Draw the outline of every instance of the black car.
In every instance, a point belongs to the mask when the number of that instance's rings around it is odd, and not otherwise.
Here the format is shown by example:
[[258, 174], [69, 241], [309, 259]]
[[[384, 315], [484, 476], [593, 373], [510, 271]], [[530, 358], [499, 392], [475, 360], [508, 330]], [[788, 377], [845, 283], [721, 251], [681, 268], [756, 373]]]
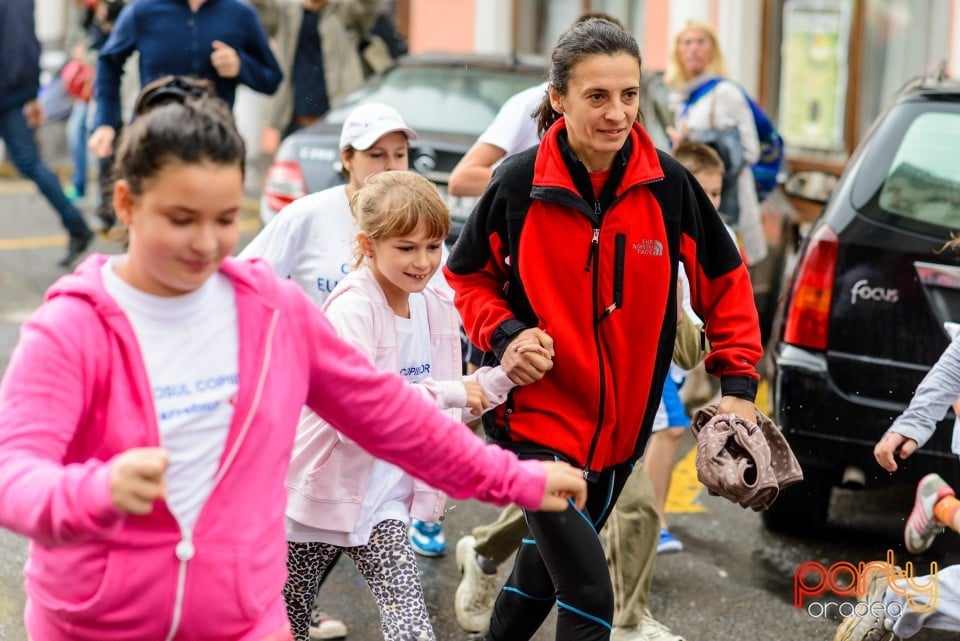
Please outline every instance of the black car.
[[956, 486], [960, 477], [957, 453], [952, 452], [953, 412], [940, 422], [935, 436], [890, 476], [876, 464], [872, 452], [876, 442], [908, 404], [917, 385], [951, 340], [950, 324], [960, 320], [960, 254], [940, 250], [960, 224], [960, 82], [927, 78], [911, 82], [879, 117], [850, 160], [806, 240], [783, 309], [783, 323], [774, 349], [775, 375], [773, 398], [775, 417], [804, 468], [805, 482], [784, 493], [763, 518], [772, 529], [794, 532], [817, 530], [824, 527], [833, 486], [878, 487], [893, 484], [914, 485], [923, 475], [934, 471]]
[[418, 132], [418, 140], [410, 142], [410, 167], [437, 183], [444, 193], [449, 173], [477, 138], [491, 122], [507, 98], [522, 90], [542, 82], [545, 77], [545, 62], [541, 57], [521, 58], [472, 54], [427, 53], [402, 57], [396, 66], [371, 79], [328, 113], [321, 121], [290, 136], [283, 142], [268, 173], [261, 202], [261, 220], [265, 224], [284, 206], [296, 198], [342, 183], [339, 139], [342, 123], [356, 105], [368, 102], [380, 102], [396, 108], [407, 124]]

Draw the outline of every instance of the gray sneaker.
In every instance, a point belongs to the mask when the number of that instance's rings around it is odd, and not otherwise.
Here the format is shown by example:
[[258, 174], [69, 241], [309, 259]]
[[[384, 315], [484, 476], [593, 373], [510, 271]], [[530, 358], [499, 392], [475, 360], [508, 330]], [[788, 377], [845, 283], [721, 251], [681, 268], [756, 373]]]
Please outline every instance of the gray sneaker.
[[669, 628], [655, 619], [647, 608], [644, 612], [644, 616], [641, 622], [640, 629], [642, 634], [642, 638], [646, 641], [684, 641], [683, 637], [673, 634]]
[[487, 574], [480, 568], [474, 548], [476, 538], [468, 535], [461, 538], [456, 545], [456, 560], [458, 568], [463, 575], [455, 593], [454, 607], [456, 618], [460, 626], [467, 632], [480, 632], [486, 629], [489, 623], [500, 584], [497, 574]]
[[916, 492], [915, 503], [905, 525], [904, 536], [905, 545], [908, 551], [914, 554], [919, 554], [930, 548], [936, 536], [942, 531], [943, 525], [938, 522], [934, 515], [934, 507], [941, 498], [954, 495], [954, 491], [939, 475], [932, 473], [923, 477], [919, 483]]
[[[874, 607], [862, 608], [864, 614], [859, 614], [855, 611], [841, 622], [834, 637], [834, 641], [892, 641], [893, 637], [892, 627], [894, 622], [876, 614]], [[866, 571], [864, 578], [867, 583], [866, 594], [858, 599], [859, 602], [865, 603], [869, 606], [878, 603], [882, 604], [885, 590], [888, 585], [889, 570], [885, 570], [878, 568], [871, 568]]]

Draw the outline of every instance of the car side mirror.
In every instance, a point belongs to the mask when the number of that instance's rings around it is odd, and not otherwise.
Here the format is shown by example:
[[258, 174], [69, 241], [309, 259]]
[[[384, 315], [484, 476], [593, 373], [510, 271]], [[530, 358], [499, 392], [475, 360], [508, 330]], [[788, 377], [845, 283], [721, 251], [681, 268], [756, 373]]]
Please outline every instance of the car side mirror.
[[783, 190], [789, 197], [820, 204], [826, 203], [839, 180], [839, 176], [819, 170], [802, 170], [790, 174], [783, 185]]

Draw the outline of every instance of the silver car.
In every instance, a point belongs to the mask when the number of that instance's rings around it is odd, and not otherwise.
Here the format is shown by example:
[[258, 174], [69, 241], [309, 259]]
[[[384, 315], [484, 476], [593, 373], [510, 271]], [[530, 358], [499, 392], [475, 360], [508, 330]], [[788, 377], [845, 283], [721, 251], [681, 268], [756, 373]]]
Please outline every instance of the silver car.
[[[393, 106], [418, 134], [418, 140], [411, 142], [410, 155], [412, 169], [435, 181], [445, 196], [449, 174], [460, 159], [493, 119], [504, 102], [515, 93], [542, 82], [545, 76], [545, 61], [541, 58], [512, 58], [478, 55], [445, 53], [412, 55], [401, 58], [396, 66], [371, 79], [328, 113], [320, 122], [296, 132], [283, 141], [268, 172], [261, 201], [261, 220], [265, 225], [283, 207], [297, 198], [342, 183], [339, 138], [341, 125], [353, 107], [366, 102], [379, 102]], [[472, 204], [448, 197], [456, 228], [466, 216]]]

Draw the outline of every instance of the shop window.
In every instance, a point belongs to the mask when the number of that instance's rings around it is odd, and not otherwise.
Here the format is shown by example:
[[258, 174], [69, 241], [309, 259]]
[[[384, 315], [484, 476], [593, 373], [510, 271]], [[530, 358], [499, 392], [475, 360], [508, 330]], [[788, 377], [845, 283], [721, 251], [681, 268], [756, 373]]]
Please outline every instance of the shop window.
[[860, 87], [857, 140], [861, 138], [876, 117], [905, 83], [916, 75], [933, 73], [948, 53], [951, 0], [932, 0], [921, 2], [910, 0], [864, 0], [863, 12], [864, 26], [861, 41], [861, 68], [856, 77]]
[[813, 0], [790, 0], [784, 5], [782, 52], [779, 104], [779, 128], [789, 148], [826, 151], [842, 150], [844, 146], [844, 127], [848, 77], [847, 64], [853, 1], [821, 2]]

